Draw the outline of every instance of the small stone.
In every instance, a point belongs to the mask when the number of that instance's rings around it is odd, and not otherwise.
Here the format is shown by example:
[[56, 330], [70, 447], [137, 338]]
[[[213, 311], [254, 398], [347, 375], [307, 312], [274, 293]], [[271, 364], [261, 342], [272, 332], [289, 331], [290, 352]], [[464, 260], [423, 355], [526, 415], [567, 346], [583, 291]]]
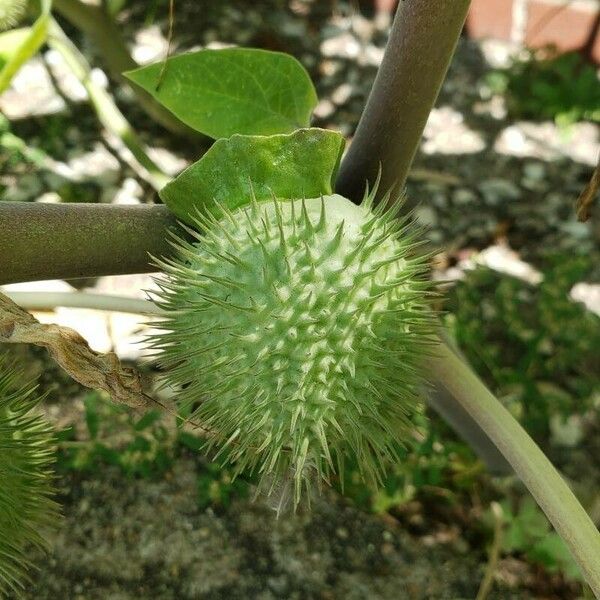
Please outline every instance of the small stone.
[[559, 229], [565, 233], [579, 239], [584, 238], [589, 236], [589, 226], [585, 223], [574, 221], [570, 221], [559, 224]]
[[331, 77], [339, 73], [342, 66], [340, 61], [334, 60], [323, 60], [319, 66], [319, 70], [323, 77]]
[[272, 576], [267, 579], [268, 587], [274, 592], [280, 596], [285, 595], [287, 591], [289, 586], [288, 579], [285, 574], [276, 577]]
[[508, 180], [497, 178], [491, 178], [481, 182], [478, 186], [486, 202], [493, 205], [497, 205], [503, 201], [515, 200], [521, 197], [521, 190], [514, 184]]
[[115, 204], [140, 204], [143, 193], [143, 190], [139, 183], [133, 178], [126, 178], [123, 182], [121, 187], [113, 198], [112, 203]]
[[355, 34], [362, 40], [366, 42], [372, 38], [374, 31], [374, 25], [373, 21], [364, 17], [358, 13], [353, 15], [352, 22], [352, 28]]
[[452, 197], [454, 204], [459, 205], [464, 205], [474, 203], [477, 201], [477, 195], [472, 191], [468, 189], [464, 188], [459, 188], [453, 192]]
[[351, 96], [352, 92], [352, 86], [347, 83], [343, 83], [334, 90], [331, 95], [331, 99], [335, 104], [340, 105], [345, 104]]
[[102, 144], [96, 143], [93, 149], [89, 152], [73, 157], [67, 162], [72, 174], [72, 178], [78, 181], [89, 179], [95, 179], [106, 185], [114, 184], [119, 180], [121, 166], [117, 158]]
[[46, 192], [37, 198], [36, 202], [45, 203], [59, 203], [62, 201], [61, 197], [58, 193], [54, 192]]
[[348, 32], [343, 32], [322, 42], [321, 47], [321, 52], [324, 57], [332, 57], [337, 56], [345, 58], [353, 59], [357, 58], [360, 53], [360, 44], [352, 34]]
[[320, 100], [316, 107], [315, 106], [314, 114], [317, 118], [324, 119], [328, 118], [335, 112], [336, 108], [334, 104], [328, 99]]
[[5, 191], [3, 199], [7, 201], [17, 202], [20, 201], [28, 201], [38, 196], [42, 193], [42, 187], [40, 175], [30, 174], [26, 174], [19, 178], [18, 185], [11, 186]]
[[546, 171], [545, 167], [542, 163], [536, 162], [526, 162], [523, 167], [523, 170], [525, 178], [536, 182], [545, 179], [546, 175]]
[[372, 44], [368, 44], [364, 49], [362, 53], [360, 62], [362, 65], [378, 67], [381, 63], [383, 59], [384, 52], [384, 48], [381, 48]]
[[435, 225], [437, 222], [437, 216], [436, 211], [432, 208], [428, 206], [422, 206], [416, 209], [416, 215], [418, 220], [422, 225], [431, 226]]

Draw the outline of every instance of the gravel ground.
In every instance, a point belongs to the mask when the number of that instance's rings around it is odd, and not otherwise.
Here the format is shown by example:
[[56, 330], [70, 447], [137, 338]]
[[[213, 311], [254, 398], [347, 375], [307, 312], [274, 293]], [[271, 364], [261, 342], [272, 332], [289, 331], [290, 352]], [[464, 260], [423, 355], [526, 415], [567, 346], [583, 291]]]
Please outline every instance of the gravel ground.
[[[460, 536], [443, 531], [420, 538], [410, 536], [392, 519], [386, 520], [355, 510], [332, 492], [317, 500], [309, 513], [277, 517], [275, 512], [261, 502], [235, 501], [224, 511], [198, 509], [195, 491], [195, 466], [192, 460], [181, 459], [162, 481], [126, 480], [123, 475], [107, 468], [89, 480], [63, 479], [66, 520], [55, 541], [54, 550], [25, 597], [40, 600], [66, 598], [86, 600], [173, 599], [349, 599], [446, 599], [475, 598], [485, 567], [485, 561], [472, 552]], [[528, 598], [527, 593], [500, 589], [488, 598]]]

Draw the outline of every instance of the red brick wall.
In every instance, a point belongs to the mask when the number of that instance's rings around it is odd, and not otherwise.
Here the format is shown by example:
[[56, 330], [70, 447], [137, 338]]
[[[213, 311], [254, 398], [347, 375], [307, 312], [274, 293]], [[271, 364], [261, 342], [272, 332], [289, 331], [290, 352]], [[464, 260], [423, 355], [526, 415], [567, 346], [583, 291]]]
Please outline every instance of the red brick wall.
[[[467, 33], [474, 38], [492, 38], [508, 40], [534, 48], [550, 45], [554, 45], [561, 50], [583, 50], [591, 59], [600, 65], [600, 0], [473, 0], [466, 24]], [[377, 11], [391, 13], [397, 4], [397, 0], [373, 0]], [[519, 16], [524, 17], [519, 23]]]
[[[552, 44], [562, 51], [584, 49], [591, 59], [600, 64], [600, 33], [599, 28], [600, 0], [473, 0], [467, 20], [466, 27], [468, 34], [475, 38], [489, 37], [523, 43], [529, 47], [535, 48]], [[515, 19], [520, 9], [525, 18], [521, 25]]]

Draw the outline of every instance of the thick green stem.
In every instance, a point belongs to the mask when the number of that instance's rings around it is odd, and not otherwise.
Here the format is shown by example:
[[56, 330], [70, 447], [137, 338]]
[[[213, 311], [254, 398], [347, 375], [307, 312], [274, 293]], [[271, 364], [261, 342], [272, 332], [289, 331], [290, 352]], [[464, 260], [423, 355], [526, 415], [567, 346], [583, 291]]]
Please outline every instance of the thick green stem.
[[51, 20], [49, 30], [49, 45], [60, 53], [69, 67], [85, 88], [100, 121], [106, 130], [119, 137], [138, 162], [146, 171], [145, 177], [157, 191], [171, 181], [170, 177], [163, 172], [149, 157], [134, 131], [111, 97], [109, 93], [94, 82], [91, 76], [91, 69], [85, 58], [68, 38], [56, 22]]
[[440, 344], [435, 355], [428, 359], [427, 367], [439, 386], [443, 386], [472, 417], [500, 450], [519, 477], [527, 487], [554, 527], [566, 543], [580, 567], [585, 578], [596, 595], [600, 598], [600, 533], [561, 476], [527, 433], [462, 360], [446, 344]]
[[470, 0], [404, 0], [398, 8], [384, 57], [353, 140], [341, 166], [336, 185], [336, 192], [355, 201], [361, 201], [366, 180], [373, 186], [381, 169], [380, 195], [392, 189], [398, 193], [403, 188], [428, 117], [437, 97], [452, 57], [470, 5]]
[[156, 102], [149, 94], [122, 76], [123, 72], [133, 69], [138, 66], [131, 56], [123, 40], [120, 29], [110, 16], [101, 7], [85, 4], [79, 0], [54, 0], [53, 7], [76, 27], [88, 35], [101, 55], [108, 69], [113, 77], [132, 88], [135, 93], [139, 104], [151, 118], [173, 133], [188, 136], [201, 140], [202, 136], [188, 127], [180, 121], [169, 111]]
[[149, 253], [158, 257], [171, 255], [172, 249], [168, 240], [170, 231], [179, 231], [176, 220], [165, 206], [108, 205], [86, 204], [53, 204], [0, 202], [0, 284], [49, 279], [68, 279], [156, 271], [150, 263]]

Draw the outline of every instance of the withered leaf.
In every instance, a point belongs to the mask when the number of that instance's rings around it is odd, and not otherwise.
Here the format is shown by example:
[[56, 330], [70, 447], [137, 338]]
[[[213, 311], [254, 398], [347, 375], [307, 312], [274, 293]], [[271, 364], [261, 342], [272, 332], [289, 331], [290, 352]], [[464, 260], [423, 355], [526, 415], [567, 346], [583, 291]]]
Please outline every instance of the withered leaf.
[[0, 342], [32, 344], [46, 348], [57, 363], [74, 379], [86, 387], [103, 390], [109, 394], [115, 402], [134, 408], [141, 408], [148, 405], [148, 397], [143, 393], [140, 375], [135, 369], [123, 367], [115, 353], [111, 352], [104, 354], [93, 351], [82, 336], [70, 328], [53, 324], [42, 324], [30, 314], [0, 292]]

